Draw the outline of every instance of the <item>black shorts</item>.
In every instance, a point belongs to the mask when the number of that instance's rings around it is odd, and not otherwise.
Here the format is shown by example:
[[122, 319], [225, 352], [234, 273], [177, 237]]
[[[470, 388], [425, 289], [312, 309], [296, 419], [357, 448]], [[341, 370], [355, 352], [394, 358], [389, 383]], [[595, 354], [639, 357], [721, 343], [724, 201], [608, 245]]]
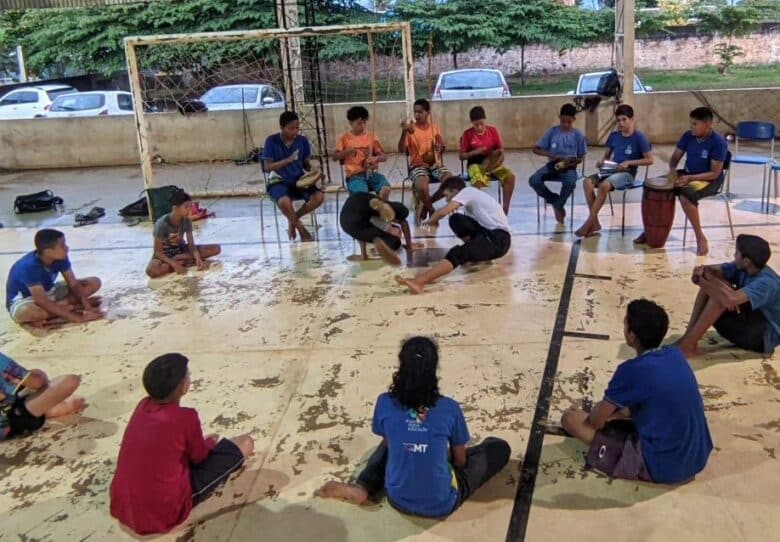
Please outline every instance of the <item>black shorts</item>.
[[231, 441], [227, 439], [221, 439], [204, 461], [196, 465], [190, 465], [190, 476], [193, 494], [192, 496], [194, 505], [201, 503], [211, 495], [217, 487], [226, 481], [230, 475], [243, 465], [244, 457], [239, 448]]
[[[724, 181], [724, 176], [722, 173], [718, 178], [712, 181], [706, 186], [698, 190], [693, 189], [690, 185], [674, 188], [674, 193], [678, 196], [683, 196], [693, 204], [698, 206], [698, 201], [703, 198], [709, 197], [717, 194]], [[685, 170], [677, 170], [678, 177], [679, 175], [689, 175]]]
[[727, 311], [715, 322], [714, 327], [720, 335], [738, 347], [750, 351], [761, 353], [765, 352], [764, 339], [767, 323], [763, 313], [759, 310], [753, 310], [749, 302], [741, 305], [739, 312]]
[[639, 436], [632, 422], [623, 420], [608, 423], [602, 430], [597, 431], [589, 449], [586, 459], [588, 465], [612, 478], [617, 478], [631, 480], [652, 481], [643, 458]]
[[26, 401], [27, 397], [21, 397], [17, 395], [12, 405], [7, 414], [8, 421], [10, 430], [6, 438], [10, 438], [23, 435], [40, 429], [45, 423], [45, 415], [37, 417], [32, 415], [26, 408]]

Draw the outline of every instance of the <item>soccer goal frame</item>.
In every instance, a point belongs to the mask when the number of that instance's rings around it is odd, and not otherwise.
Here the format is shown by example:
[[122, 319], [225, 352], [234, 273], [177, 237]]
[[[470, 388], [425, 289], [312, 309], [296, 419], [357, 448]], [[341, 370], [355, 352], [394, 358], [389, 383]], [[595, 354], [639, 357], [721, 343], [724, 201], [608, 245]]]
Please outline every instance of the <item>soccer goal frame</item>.
[[[286, 29], [279, 28], [236, 31], [138, 36], [125, 37], [124, 44], [127, 66], [134, 108], [134, 114], [141, 169], [146, 190], [155, 187], [149, 124], [144, 105], [143, 90], [137, 52], [137, 48], [158, 45], [178, 45], [207, 42], [230, 42], [260, 40], [277, 40], [283, 49], [297, 38], [321, 37], [339, 35], [345, 36], [364, 35], [368, 36], [368, 47], [372, 69], [374, 69], [372, 41], [372, 36], [377, 34], [400, 33], [401, 50], [402, 54], [404, 96], [406, 119], [413, 119], [413, 104], [415, 99], [414, 82], [414, 62], [412, 48], [411, 25], [407, 22], [301, 27]], [[376, 103], [375, 73], [371, 73], [372, 94]], [[294, 81], [285, 79], [287, 92], [294, 88]], [[285, 107], [289, 108], [289, 100]]]

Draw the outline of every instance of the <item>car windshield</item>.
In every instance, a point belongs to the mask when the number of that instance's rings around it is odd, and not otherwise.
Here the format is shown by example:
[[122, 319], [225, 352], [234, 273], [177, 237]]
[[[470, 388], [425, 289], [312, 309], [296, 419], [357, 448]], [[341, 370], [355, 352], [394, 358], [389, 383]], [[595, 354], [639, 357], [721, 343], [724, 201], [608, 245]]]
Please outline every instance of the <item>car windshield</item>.
[[[591, 75], [584, 75], [581, 79], [578, 91], [580, 94], [593, 93], [597, 93], [598, 84], [603, 74], [593, 74]], [[634, 91], [639, 92], [643, 91], [637, 78], [635, 76], [634, 83]]]
[[201, 100], [207, 104], [252, 103], [257, 102], [258, 89], [247, 87], [232, 87], [228, 88], [214, 88], [205, 93]]
[[48, 95], [50, 100], [54, 101], [59, 96], [72, 93], [77, 92], [75, 88], [69, 87], [63, 87], [65, 88], [60, 88], [52, 90], [47, 91], [47, 95]]
[[105, 97], [101, 94], [75, 94], [58, 97], [53, 103], [50, 110], [54, 112], [61, 111], [81, 111], [102, 108], [105, 103]]
[[500, 74], [496, 72], [484, 71], [469, 71], [467, 72], [460, 72], [443, 75], [442, 79], [441, 90], [470, 90], [500, 88], [504, 85]]

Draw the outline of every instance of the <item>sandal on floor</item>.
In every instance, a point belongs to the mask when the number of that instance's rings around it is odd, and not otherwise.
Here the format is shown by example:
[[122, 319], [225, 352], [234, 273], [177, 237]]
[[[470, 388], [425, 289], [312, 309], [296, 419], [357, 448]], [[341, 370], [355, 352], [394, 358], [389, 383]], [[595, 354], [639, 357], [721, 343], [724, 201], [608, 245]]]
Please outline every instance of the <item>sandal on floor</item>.
[[93, 224], [98, 223], [98, 218], [89, 216], [88, 214], [76, 214], [74, 217], [74, 222], [73, 227], [79, 227]]

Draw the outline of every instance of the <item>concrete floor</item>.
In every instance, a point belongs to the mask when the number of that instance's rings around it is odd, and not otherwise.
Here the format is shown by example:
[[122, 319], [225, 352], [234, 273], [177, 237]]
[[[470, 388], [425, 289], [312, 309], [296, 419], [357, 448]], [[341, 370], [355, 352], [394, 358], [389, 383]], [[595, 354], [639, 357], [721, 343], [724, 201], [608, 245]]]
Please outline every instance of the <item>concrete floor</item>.
[[[0, 349], [28, 367], [40, 367], [49, 373], [78, 372], [84, 377], [81, 391], [91, 404], [83, 416], [53, 422], [32, 437], [1, 443], [0, 540], [133, 540], [108, 514], [108, 490], [124, 426], [142, 393], [141, 372], [152, 356], [176, 350], [189, 355], [194, 387], [183, 403], [197, 407], [206, 430], [227, 436], [248, 431], [256, 438], [257, 452], [244, 469], [175, 532], [154, 540], [433, 541], [498, 541], [506, 538], [547, 359], [557, 358], [549, 415], [552, 422], [573, 402], [599, 398], [617, 364], [631, 354], [622, 342], [622, 317], [628, 300], [643, 296], [658, 300], [671, 313], [670, 341], [682, 333], [696, 290], [687, 279], [694, 264], [729, 260], [733, 249], [722, 203], [711, 199], [700, 206], [712, 249], [709, 258], [696, 258], [691, 238], [682, 246], [682, 212], [665, 250], [638, 251], [630, 244], [640, 225], [639, 190], [631, 192], [626, 209], [627, 234], [621, 237], [619, 197], [613, 217], [603, 211], [604, 233], [576, 245], [568, 227], [557, 228], [550, 208], [537, 225], [535, 201], [525, 181], [539, 161], [526, 153], [511, 153], [508, 161], [521, 178], [510, 216], [514, 232], [512, 252], [496, 263], [455, 272], [421, 297], [410, 296], [393, 284], [395, 271], [374, 262], [361, 265], [346, 262], [354, 243], [338, 232], [333, 197], [319, 214], [320, 242], [304, 246], [277, 240], [271, 219], [260, 232], [257, 199], [202, 200], [218, 217], [197, 224], [197, 240], [223, 243], [223, 254], [212, 270], [151, 281], [142, 273], [151, 252], [151, 224], [129, 226], [115, 216], [115, 210], [136, 198], [142, 184], [136, 168], [13, 173], [0, 178], [1, 221], [0, 278], [31, 243], [37, 225], [55, 225], [66, 232], [76, 273], [101, 276], [109, 315], [105, 321], [35, 334], [13, 325], [5, 312], [0, 316]], [[780, 536], [780, 464], [780, 381], [778, 361], [736, 351], [711, 334], [704, 357], [693, 361], [716, 448], [706, 469], [694, 482], [678, 489], [610, 480], [582, 468], [585, 448], [569, 438], [545, 435], [526, 522], [525, 540], [634, 541], [776, 541]], [[473, 438], [500, 435], [514, 448], [510, 465], [445, 522], [403, 517], [385, 503], [364, 509], [311, 497], [325, 479], [352, 476], [378, 441], [369, 431], [374, 399], [389, 385], [401, 339], [419, 333], [436, 336], [442, 349], [441, 388], [462, 403]], [[736, 232], [757, 233], [776, 243], [780, 238], [780, 218], [759, 212], [756, 170], [735, 169], [732, 208]], [[8, 212], [14, 195], [50, 187], [66, 200], [65, 212], [15, 217]], [[424, 266], [456, 242], [443, 225], [438, 238], [428, 238], [413, 266]], [[196, 190], [214, 167], [168, 167], [170, 178]], [[71, 229], [72, 213], [95, 205], [105, 206], [110, 213], [97, 225]], [[255, 187], [251, 172], [222, 178], [210, 186], [243, 190]], [[555, 357], [556, 317], [566, 314], [560, 353]], [[587, 213], [577, 193], [575, 229]], [[566, 280], [572, 284], [570, 297], [562, 295]]]

